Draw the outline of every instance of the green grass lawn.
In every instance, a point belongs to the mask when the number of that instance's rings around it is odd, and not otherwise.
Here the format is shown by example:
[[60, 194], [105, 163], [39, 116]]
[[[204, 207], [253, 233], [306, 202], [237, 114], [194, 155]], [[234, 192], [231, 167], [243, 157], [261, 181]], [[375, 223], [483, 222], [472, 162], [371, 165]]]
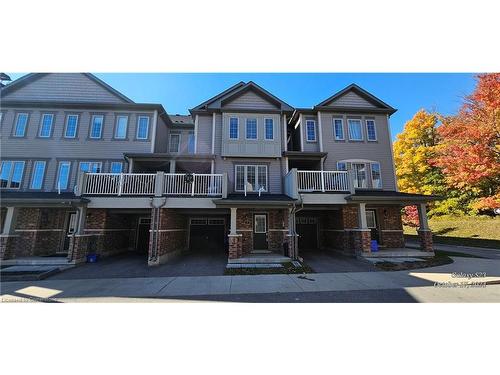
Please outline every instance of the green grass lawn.
[[[434, 241], [437, 243], [450, 244], [481, 247], [496, 248], [500, 249], [500, 217], [493, 218], [488, 216], [466, 217], [442, 216], [429, 219], [429, 225], [434, 234]], [[404, 227], [405, 235], [411, 238], [416, 235], [416, 228]]]

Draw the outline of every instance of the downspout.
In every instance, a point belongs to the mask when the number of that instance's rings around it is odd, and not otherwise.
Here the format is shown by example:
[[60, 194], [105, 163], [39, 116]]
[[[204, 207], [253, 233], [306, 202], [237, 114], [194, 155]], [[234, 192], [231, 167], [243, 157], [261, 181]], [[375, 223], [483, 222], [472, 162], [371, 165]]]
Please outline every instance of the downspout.
[[166, 203], [167, 199], [163, 197], [163, 203], [157, 206], [154, 205], [154, 198], [150, 198], [150, 206], [153, 210], [152, 221], [151, 225], [152, 231], [151, 235], [153, 236], [152, 241], [151, 239], [152, 247], [151, 256], [149, 260], [152, 262], [156, 262], [158, 259], [158, 244], [159, 240], [158, 236], [159, 226], [160, 214], [160, 210]]

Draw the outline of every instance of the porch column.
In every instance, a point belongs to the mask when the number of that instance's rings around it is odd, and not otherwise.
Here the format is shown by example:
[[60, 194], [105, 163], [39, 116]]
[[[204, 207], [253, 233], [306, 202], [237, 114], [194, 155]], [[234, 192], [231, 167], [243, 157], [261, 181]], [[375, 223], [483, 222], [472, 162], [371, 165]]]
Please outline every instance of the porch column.
[[16, 207], [7, 207], [7, 211], [4, 220], [2, 233], [0, 236], [0, 259], [7, 259], [12, 257], [14, 251], [16, 234], [15, 236], [15, 229], [18, 210]]
[[82, 235], [83, 233], [84, 235], [84, 231], [86, 223], [87, 207], [85, 206], [80, 206], [82, 207], [78, 207], [78, 222], [76, 234]]
[[170, 173], [175, 173], [176, 168], [176, 164], [175, 160], [171, 160], [169, 164], [170, 166]]
[[288, 224], [289, 228], [287, 236], [288, 238], [288, 256], [293, 259], [298, 259], [299, 254], [298, 253], [298, 235], [296, 232], [296, 227], [295, 214], [293, 209], [289, 207], [288, 220]]
[[358, 210], [358, 220], [359, 226], [358, 233], [354, 232], [354, 246], [356, 251], [369, 252], [371, 251], [371, 230], [367, 227], [366, 212], [366, 203], [360, 203]]
[[426, 208], [426, 203], [421, 203], [416, 207], [418, 208], [419, 224], [419, 228], [417, 231], [420, 243], [420, 248], [424, 251], [433, 251], [433, 244], [432, 233], [428, 225], [428, 222]]
[[230, 218], [230, 232], [228, 236], [228, 241], [229, 245], [228, 256], [229, 259], [234, 259], [240, 257], [242, 254], [242, 235], [237, 233], [237, 207], [231, 207], [230, 210], [231, 213]]

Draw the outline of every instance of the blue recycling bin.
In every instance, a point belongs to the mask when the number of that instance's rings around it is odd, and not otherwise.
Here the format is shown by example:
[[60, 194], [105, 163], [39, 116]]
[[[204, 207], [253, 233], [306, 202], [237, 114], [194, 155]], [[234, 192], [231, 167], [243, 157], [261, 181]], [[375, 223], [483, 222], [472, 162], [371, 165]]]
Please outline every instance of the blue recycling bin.
[[86, 256], [87, 260], [87, 263], [93, 263], [97, 262], [97, 254], [90, 254]]
[[379, 250], [378, 245], [378, 241], [376, 240], [371, 240], [371, 251], [373, 252], [377, 252]]

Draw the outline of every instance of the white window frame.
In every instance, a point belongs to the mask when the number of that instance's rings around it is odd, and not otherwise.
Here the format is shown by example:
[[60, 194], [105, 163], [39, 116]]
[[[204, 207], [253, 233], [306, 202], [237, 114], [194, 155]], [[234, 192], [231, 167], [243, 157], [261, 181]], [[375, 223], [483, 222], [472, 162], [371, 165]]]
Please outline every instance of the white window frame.
[[[376, 125], [376, 123], [374, 119], [366, 119], [365, 122], [366, 133], [367, 141], [372, 142], [376, 142], [378, 139]], [[373, 126], [375, 137], [374, 139], [370, 139], [369, 136], [368, 126], [368, 122], [373, 122]]]
[[[119, 161], [114, 161], [110, 163], [110, 173], [117, 173], [115, 174], [123, 173], [123, 162]], [[120, 172], [113, 172], [113, 165], [120, 165]]]
[[[33, 162], [32, 174], [31, 178], [30, 187], [31, 190], [40, 190], [42, 189], [44, 184], [44, 180], [47, 162], [43, 160], [37, 160]], [[41, 180], [40, 187], [33, 187], [36, 169], [37, 164], [40, 164], [38, 163], [43, 164], [43, 168], [41, 176]]]
[[[371, 182], [372, 188], [377, 189], [383, 189], [382, 178], [381, 166], [379, 162], [371, 162], [370, 165], [370, 172]], [[373, 165], [378, 165], [379, 171], [378, 170], [379, 176], [379, 186], [375, 187], [374, 185], [373, 172]]]
[[[18, 114], [17, 112], [16, 120], [14, 125], [14, 129], [12, 135], [14, 137], [18, 138], [22, 138], [26, 136], [27, 131], [29, 123], [29, 113], [25, 112], [19, 112]], [[17, 135], [17, 131], [19, 119], [21, 115], [26, 115], [26, 123], [24, 127], [23, 134], [21, 135]]]
[[[377, 223], [375, 210], [371, 209], [366, 209], [365, 212], [367, 227], [370, 229], [376, 229], [377, 227]], [[370, 221], [368, 218], [370, 215], [374, 225], [373, 226], [369, 226], [368, 224]]]
[[[306, 142], [313, 143], [317, 142], [316, 120], [310, 120], [312, 119], [307, 120], [306, 118], [305, 134], [306, 138]], [[309, 139], [309, 134], [308, 129], [309, 123], [312, 123], [313, 125], [314, 135], [314, 139]]]
[[[355, 141], [359, 142], [360, 141], [364, 141], [364, 136], [363, 131], [362, 120], [360, 119], [347, 119], [347, 125], [349, 137], [350, 142], [351, 141]], [[355, 121], [359, 122], [360, 128], [361, 139], [356, 139], [352, 138], [350, 123], [351, 121]]]
[[[339, 161], [336, 163], [337, 171], [348, 171], [348, 163], [344, 161]], [[344, 164], [345, 165], [345, 169], [340, 169], [340, 164]]]
[[[73, 139], [75, 139], [76, 138], [78, 133], [79, 119], [79, 115], [77, 114], [68, 114], [66, 117], [64, 132], [64, 138]], [[74, 135], [70, 136], [67, 135], [68, 125], [70, 117], [76, 117], [76, 120], [75, 131]]]
[[[54, 124], [54, 114], [52, 113], [42, 113], [39, 131], [38, 136], [40, 138], [51, 138]], [[42, 131], [44, 126], [44, 122], [45, 116], [50, 116], [51, 118], [51, 122], [50, 126], [49, 133], [48, 135], [42, 135]]]
[[[265, 118], [264, 119], [264, 139], [267, 141], [274, 141], [275, 139], [275, 132], [274, 119], [269, 117]], [[269, 120], [271, 121], [272, 129], [272, 138], [267, 138], [267, 126], [266, 121], [267, 121]]]
[[[189, 131], [188, 133], [187, 148], [187, 152], [190, 154], [194, 154], [195, 149], [194, 145], [196, 140], [194, 131]], [[190, 147], [191, 141], [192, 138], [192, 147]], [[180, 145], [180, 142], [179, 143]]]
[[[104, 126], [104, 115], [92, 115], [91, 120], [90, 126], [89, 137], [91, 139], [102, 139], [102, 135]], [[98, 137], [94, 137], [93, 134], [94, 126], [94, 122], [96, 118], [100, 118], [102, 119], [101, 126], [99, 130], [99, 135]]]
[[[71, 161], [60, 161], [58, 164], [55, 185], [56, 191], [57, 189], [64, 190], [68, 190], [70, 185], [71, 173]], [[66, 183], [66, 187], [59, 187], [60, 185], [60, 180], [59, 182], [61, 171], [61, 170], [64, 164], [68, 166], [68, 173]]]
[[[245, 125], [245, 139], [248, 140], [253, 141], [257, 141], [259, 138], [258, 133], [259, 135], [258, 128], [258, 120], [259, 119], [251, 117], [253, 118], [246, 118]], [[248, 121], [250, 120], [255, 120], [256, 137], [254, 138], [248, 138]]]
[[[78, 167], [79, 172], [83, 172], [81, 168], [82, 164], [89, 164], [89, 171], [86, 171], [86, 173], [102, 173], [102, 162], [98, 161], [80, 161]], [[94, 168], [93, 167], [95, 166], [98, 165], [99, 171], [97, 172], [93, 171]]]
[[[334, 139], [338, 141], [344, 141], [345, 139], [345, 133], [344, 122], [342, 118], [333, 118], [332, 123], [333, 121], [333, 131]], [[340, 124], [342, 132], [342, 137], [337, 137], [336, 126], [336, 121], [340, 121]]]
[[[138, 116], [137, 120], [136, 139], [141, 140], [147, 140], [149, 139], [150, 125], [150, 117], [148, 116]], [[142, 118], [146, 118], [147, 120], [147, 128], [146, 137], [139, 137], [140, 123]]]
[[[255, 215], [254, 213], [254, 233], [260, 234], [264, 234], [267, 233], [267, 214], [260, 213], [256, 213]], [[257, 231], [257, 219], [258, 217], [261, 218], [263, 217], [264, 219], [264, 231]]]
[[[129, 116], [127, 115], [121, 115], [121, 114], [116, 116], [116, 121], [114, 133], [114, 138], [117, 139], [122, 140], [127, 139], [128, 133], [128, 128]], [[120, 118], [124, 118], [126, 119], [125, 126], [125, 133], [124, 137], [119, 137], [118, 134], [119, 124]]]
[[[228, 131], [228, 138], [231, 140], [238, 140], [239, 138], [239, 118], [237, 117], [231, 117], [229, 118]], [[234, 119], [236, 120], [236, 137], [231, 137], [231, 120]]]
[[[7, 186], [5, 187], [0, 187], [0, 189], [11, 189], [16, 190], [21, 189], [23, 182], [24, 178], [25, 166], [25, 161], [17, 160], [1, 160], [0, 163], [0, 176], [3, 171], [3, 166], [2, 168], [3, 163], [8, 163], [8, 162], [12, 163], [12, 167], [9, 173], [9, 175], [7, 179]], [[11, 186], [12, 182], [12, 178], [14, 173], [16, 163], [21, 163], [22, 165], [21, 178], [18, 187], [13, 187]]]
[[[180, 152], [181, 140], [181, 134], [179, 133], [172, 133], [170, 134], [169, 135], [169, 152], [172, 153], [178, 153]], [[172, 150], [172, 138], [174, 137], [178, 137], [178, 139], [177, 150], [175, 151]]]
[[[265, 167], [266, 173], [266, 189], [262, 192], [268, 192], [269, 188], [269, 171], [267, 165], [259, 164], [236, 164], [234, 167], [234, 190], [237, 192], [245, 192], [245, 186], [248, 180], [247, 175], [248, 177], [248, 167], [255, 167], [256, 172], [255, 177], [254, 185], [257, 186], [259, 178], [259, 167]], [[244, 167], [244, 185], [242, 190], [237, 188], [237, 171], [238, 167]], [[258, 189], [253, 191], [246, 191], [252, 193], [258, 193]]]

